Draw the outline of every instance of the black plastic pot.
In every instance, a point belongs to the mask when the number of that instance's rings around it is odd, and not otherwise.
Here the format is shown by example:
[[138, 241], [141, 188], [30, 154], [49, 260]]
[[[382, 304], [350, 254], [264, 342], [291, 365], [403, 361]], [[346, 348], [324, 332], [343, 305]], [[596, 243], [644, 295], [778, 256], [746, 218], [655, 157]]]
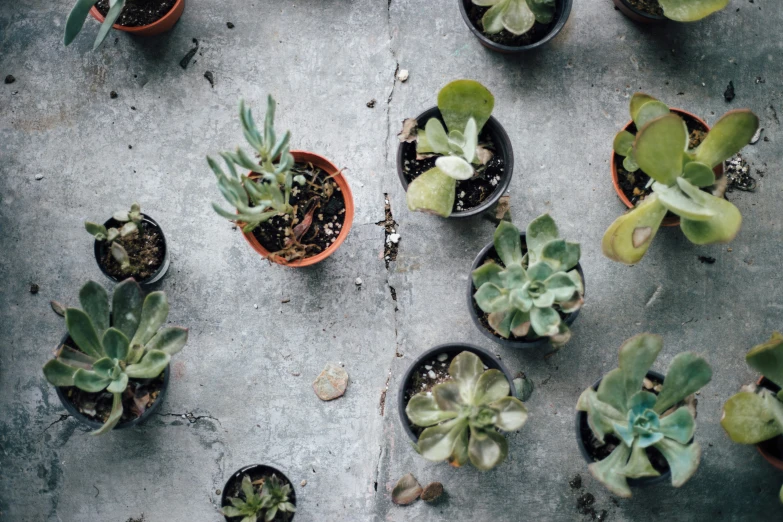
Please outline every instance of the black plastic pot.
[[497, 357], [485, 350], [476, 346], [462, 343], [448, 343], [433, 347], [422, 354], [411, 364], [404, 374], [398, 393], [398, 410], [401, 423], [408, 436], [414, 443], [418, 441], [418, 437], [412, 429], [409, 421], [405, 412], [406, 405], [405, 398], [405, 392], [409, 385], [413, 376], [413, 372], [428, 361], [435, 358], [442, 353], [457, 355], [462, 352], [467, 351], [476, 354], [489, 369], [496, 369], [502, 371], [508, 380], [510, 388], [510, 395], [516, 397], [516, 391], [513, 381], [513, 376]]
[[[476, 305], [473, 296], [477, 290], [474, 285], [471, 275], [473, 271], [481, 266], [488, 257], [496, 255], [495, 252], [494, 243], [490, 241], [480, 252], [474, 261], [468, 276], [468, 282], [467, 297], [468, 309], [475, 325], [486, 337], [503, 346], [518, 349], [530, 349], [543, 347], [549, 344], [549, 338], [540, 338], [529, 340], [506, 339], [496, 335], [484, 326], [479, 319], [479, 313], [483, 313]], [[571, 326], [578, 316], [580, 309], [567, 315], [564, 321], [566, 325]], [[586, 292], [586, 287], [584, 275], [581, 265], [577, 264], [576, 268], [582, 279]], [[526, 232], [521, 232], [522, 245], [526, 245]]]
[[[158, 396], [154, 403], [139, 417], [130, 421], [117, 423], [113, 430], [129, 428], [137, 426], [147, 421], [155, 412], [159, 410], [165, 398], [169, 384], [170, 372], [170, 364], [164, 371], [164, 378], [162, 387]], [[90, 419], [78, 410], [74, 404], [68, 399], [62, 387], [55, 387], [56, 392], [63, 405], [70, 415], [74, 417], [76, 420], [94, 430], [101, 428], [104, 423]], [[60, 346], [67, 344], [75, 348], [75, 344], [70, 340], [70, 336], [66, 333], [60, 342]]]
[[[165, 237], [162, 229], [158, 223], [146, 214], [142, 214], [144, 226], [156, 228], [160, 234], [163, 241], [164, 257], [162, 264], [150, 277], [142, 280], [136, 279], [140, 285], [150, 285], [159, 281], [164, 277], [170, 265], [169, 254]], [[131, 276], [124, 276], [120, 278], [115, 277], [107, 272], [101, 261], [106, 254], [106, 251], [109, 247], [109, 242], [94, 240], [94, 253], [96, 261], [100, 269], [106, 277], [115, 282], [119, 282]], [[103, 223], [107, 229], [112, 228], [121, 228], [123, 223], [112, 218]]]
[[[582, 437], [582, 430], [590, 431], [587, 419], [587, 413], [579, 410], [576, 415], [576, 423], [575, 423], [577, 443], [581, 453], [588, 464], [595, 462], [588, 450]], [[654, 485], [665, 482], [671, 482], [671, 471], [669, 470], [657, 477], [646, 477], [635, 479], [627, 479], [628, 485], [632, 487], [645, 487]], [[646, 376], [651, 379], [663, 383], [665, 376], [655, 371], [648, 371]], [[594, 383], [593, 389], [597, 390], [602, 378]]]
[[[452, 212], [449, 218], [464, 218], [478, 215], [493, 207], [506, 191], [512, 178], [514, 162], [512, 146], [508, 136], [503, 127], [494, 117], [490, 116], [479, 136], [487, 136], [492, 142], [495, 148], [495, 153], [503, 158], [503, 174], [493, 193], [480, 205], [472, 209]], [[409, 147], [415, 149], [416, 143], [401, 142], [398, 147], [397, 156], [397, 168], [398, 176], [406, 192], [409, 183], [405, 176], [403, 169], [406, 151]], [[419, 128], [424, 128], [429, 119], [434, 117], [444, 122], [437, 106], [429, 109], [420, 114], [416, 118]]]
[[495, 42], [485, 35], [481, 28], [473, 24], [468, 15], [468, 10], [471, 0], [458, 0], [460, 10], [462, 17], [466, 24], [482, 45], [487, 48], [494, 51], [506, 54], [517, 54], [532, 50], [542, 46], [554, 38], [563, 28], [570, 14], [572, 4], [572, 0], [556, 0], [556, 10], [553, 20], [550, 25], [550, 32], [540, 40], [527, 45], [517, 46], [512, 46], [501, 44]]
[[[294, 486], [290, 479], [277, 469], [266, 465], [257, 464], [244, 467], [234, 473], [226, 482], [222, 491], [221, 498], [221, 507], [231, 506], [229, 498], [237, 496], [240, 485], [244, 475], [250, 475], [251, 480], [256, 480], [264, 476], [267, 476], [273, 473], [285, 482], [291, 484], [291, 493], [289, 500], [292, 504], [296, 505], [296, 495]], [[226, 521], [233, 522], [241, 520], [241, 517], [224, 517]], [[291, 519], [292, 521], [296, 513], [291, 513]]]
[[614, 3], [617, 9], [630, 19], [637, 22], [644, 23], [660, 23], [665, 21], [668, 19], [661, 15], [654, 15], [637, 9], [625, 0], [614, 0]]

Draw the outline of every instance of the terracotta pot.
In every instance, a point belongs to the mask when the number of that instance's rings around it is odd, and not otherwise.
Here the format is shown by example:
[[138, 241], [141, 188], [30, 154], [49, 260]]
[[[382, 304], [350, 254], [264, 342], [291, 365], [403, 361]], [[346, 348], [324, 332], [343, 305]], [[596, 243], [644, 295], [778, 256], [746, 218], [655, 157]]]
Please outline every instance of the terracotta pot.
[[[619, 177], [617, 169], [617, 162], [618, 156], [613, 150], [610, 163], [612, 180], [616, 192], [619, 198], [625, 205], [629, 209], [633, 208], [634, 206], [622, 190], [619, 183]], [[671, 107], [670, 111], [682, 116], [687, 116], [703, 125], [708, 132], [710, 129], [706, 122], [694, 114], [684, 110]], [[663, 219], [662, 226], [670, 227], [678, 226], [680, 222], [678, 216], [668, 217], [668, 216]], [[723, 176], [724, 170], [724, 164], [721, 164], [712, 169], [717, 179]], [[629, 121], [622, 129], [627, 130], [633, 125], [633, 121]]]
[[310, 163], [323, 170], [330, 175], [340, 188], [345, 202], [345, 213], [343, 225], [335, 242], [317, 255], [294, 261], [288, 262], [276, 256], [270, 256], [270, 252], [260, 244], [252, 232], [244, 232], [243, 235], [252, 248], [262, 256], [277, 264], [292, 267], [306, 267], [322, 261], [334, 253], [344, 241], [350, 231], [354, 216], [354, 203], [350, 186], [338, 167], [324, 157], [312, 152], [293, 150], [290, 152], [297, 163]]
[[636, 22], [643, 23], [660, 23], [667, 20], [665, 16], [654, 15], [638, 10], [626, 2], [626, 0], [614, 0], [614, 3], [617, 9], [630, 19]]
[[[257, 464], [244, 467], [232, 474], [226, 482], [222, 491], [221, 498], [221, 507], [226, 507], [232, 505], [228, 499], [230, 495], [239, 493], [239, 488], [238, 486], [241, 482], [244, 475], [250, 475], [252, 481], [254, 477], [260, 477], [266, 475], [275, 474], [285, 483], [290, 484], [291, 490], [289, 501], [296, 506], [296, 494], [293, 482], [279, 470], [271, 466]], [[223, 517], [227, 522], [239, 522], [243, 517]], [[291, 513], [290, 521], [295, 518], [295, 513]]]
[[[782, 437], [782, 435], [758, 444], [756, 447], [760, 454], [773, 466], [778, 469], [783, 471], [783, 461], [772, 453], [769, 448], [772, 442], [773, 441]], [[762, 376], [757, 380], [757, 385], [768, 389], [776, 393], [781, 389], [771, 381]]]
[[[165, 236], [162, 229], [158, 223], [148, 215], [142, 213], [142, 217], [145, 227], [151, 227], [156, 229], [159, 233], [163, 242], [164, 258], [160, 267], [151, 275], [145, 279], [141, 279], [132, 275], [142, 287], [156, 283], [160, 281], [165, 276], [170, 265], [170, 257]], [[106, 256], [106, 251], [109, 247], [109, 242], [94, 240], [94, 255], [99, 268], [107, 278], [115, 282], [120, 282], [128, 277], [123, 275], [120, 279], [110, 274], [102, 263], [102, 259]], [[118, 229], [122, 227], [123, 223], [111, 218], [103, 224], [108, 229], [113, 227]]]
[[[169, 12], [157, 21], [145, 26], [131, 27], [126, 27], [115, 23], [112, 27], [113, 29], [141, 36], [154, 36], [169, 31], [176, 23], [182, 15], [185, 7], [185, 0], [176, 0], [176, 2]], [[90, 10], [90, 14], [101, 23], [106, 19], [94, 5]]]

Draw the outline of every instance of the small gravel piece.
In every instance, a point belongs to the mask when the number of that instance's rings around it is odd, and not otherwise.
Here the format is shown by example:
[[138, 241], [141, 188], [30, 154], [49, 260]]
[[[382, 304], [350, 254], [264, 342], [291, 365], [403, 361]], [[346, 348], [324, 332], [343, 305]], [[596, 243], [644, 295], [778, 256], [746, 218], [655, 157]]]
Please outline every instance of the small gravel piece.
[[110, 93], [110, 97], [111, 99], [115, 99], [118, 98], [118, 95], [116, 91], [111, 91]]
[[397, 75], [397, 79], [401, 82], [405, 82], [408, 80], [409, 76], [409, 71], [406, 69], [400, 69]]
[[359, 277], [357, 277], [355, 281], [355, 285], [357, 286], [361, 286], [363, 284], [363, 280]]
[[16, 80], [14, 76], [12, 75], [7, 75], [4, 80], [5, 84], [11, 84], [15, 82]]

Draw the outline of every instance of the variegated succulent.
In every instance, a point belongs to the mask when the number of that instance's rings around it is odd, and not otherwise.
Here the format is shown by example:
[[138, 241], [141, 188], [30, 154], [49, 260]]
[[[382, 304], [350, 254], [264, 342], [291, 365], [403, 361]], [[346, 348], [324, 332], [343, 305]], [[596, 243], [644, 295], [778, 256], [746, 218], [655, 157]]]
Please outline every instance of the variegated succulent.
[[759, 124], [757, 116], [748, 110], [735, 110], [723, 115], [696, 149], [688, 150], [689, 134], [686, 124], [680, 116], [670, 112], [668, 106], [646, 94], [635, 93], [630, 102], [630, 113], [638, 131], [635, 136], [627, 131], [621, 131], [614, 139], [614, 151], [624, 157], [624, 167], [631, 171], [641, 168], [651, 179], [653, 193], [634, 208], [614, 221], [605, 233], [602, 243], [603, 252], [609, 258], [629, 265], [639, 262], [645, 254], [667, 212], [671, 211], [680, 217], [680, 228], [690, 241], [699, 245], [732, 241], [738, 232], [743, 220], [739, 211], [732, 203], [700, 189], [714, 185], [716, 180], [712, 169], [741, 150], [753, 137]]
[[244, 476], [241, 483], [241, 488], [244, 498], [232, 497], [228, 499], [232, 505], [221, 508], [223, 515], [227, 517], [242, 517], [240, 522], [270, 522], [274, 521], [278, 513], [294, 513], [296, 509], [294, 504], [290, 502], [289, 497], [291, 493], [291, 485], [283, 482], [275, 474], [261, 480], [262, 484], [259, 492], [256, 487], [258, 481], [253, 482], [248, 475]]
[[728, 4], [730, 0], [657, 0], [663, 10], [664, 16], [674, 21], [687, 22], [697, 21], [725, 8]]
[[452, 212], [456, 193], [456, 181], [469, 179], [477, 175], [477, 169], [487, 162], [491, 154], [479, 147], [478, 138], [494, 107], [494, 97], [484, 86], [474, 80], [456, 80], [443, 87], [438, 95], [438, 107], [446, 127], [435, 117], [428, 119], [423, 130], [419, 129], [416, 136], [416, 155], [438, 155], [434, 167], [421, 174], [409, 184], [407, 191], [407, 201], [409, 210], [427, 212], [447, 218]]
[[501, 221], [494, 234], [494, 248], [504, 267], [491, 260], [472, 272], [473, 283], [476, 289], [474, 299], [481, 310], [488, 314], [488, 322], [497, 334], [504, 338], [515, 337], [548, 337], [554, 347], [560, 347], [570, 340], [571, 332], [559, 313], [573, 313], [582, 307], [584, 290], [582, 278], [575, 268], [580, 258], [580, 245], [561, 239], [555, 222], [547, 213], [535, 219], [528, 225], [526, 235], [527, 252], [523, 255], [519, 228], [506, 221]]
[[628, 339], [620, 349], [619, 367], [606, 374], [596, 390], [591, 387], [583, 392], [577, 403], [577, 410], [586, 412], [588, 423], [593, 434], [600, 443], [604, 443], [608, 434], [620, 440], [609, 456], [602, 460], [589, 465], [590, 472], [612, 492], [622, 497], [631, 497], [631, 492], [627, 479], [660, 476], [659, 472], [652, 466], [645, 449], [652, 446], [663, 455], [670, 467], [673, 487], [680, 487], [697, 471], [701, 454], [700, 446], [692, 440], [695, 429], [695, 419], [688, 406], [679, 404], [710, 381], [712, 374], [711, 368], [704, 359], [690, 352], [684, 352], [675, 356], [658, 394], [643, 389], [643, 381], [663, 346], [661, 336], [644, 333]]
[[434, 461], [446, 461], [457, 467], [469, 462], [482, 471], [491, 469], [503, 462], [507, 456], [508, 446], [504, 436], [498, 430], [509, 432], [520, 429], [527, 420], [527, 410], [521, 401], [509, 395], [511, 387], [502, 371], [494, 369], [485, 370], [480, 358], [472, 352], [465, 351], [455, 357], [449, 367], [450, 379], [434, 386], [430, 392], [420, 392], [410, 398], [405, 411], [412, 424], [425, 428], [419, 436], [417, 450], [424, 458]]
[[484, 14], [482, 18], [482, 26], [485, 33], [490, 34], [496, 34], [505, 29], [515, 35], [522, 35], [532, 29], [535, 23], [548, 24], [552, 21], [556, 10], [556, 0], [472, 0], [473, 4], [480, 6], [492, 6]]
[[[744, 386], [742, 390], [730, 398], [724, 405], [721, 424], [733, 441], [742, 444], [757, 444], [783, 434], [783, 335], [775, 331], [768, 341], [753, 348], [746, 356], [746, 363], [782, 389], [776, 393], [766, 388], [754, 385]], [[780, 498], [783, 503], [783, 487], [780, 492]]]
[[68, 334], [79, 350], [64, 345], [59, 348], [55, 357], [44, 365], [43, 374], [52, 385], [60, 387], [75, 386], [82, 390], [93, 393], [105, 390], [113, 394], [113, 405], [110, 415], [102, 427], [91, 434], [100, 435], [113, 429], [121, 419], [123, 411], [122, 396], [128, 385], [129, 379], [151, 379], [160, 375], [169, 363], [171, 356], [181, 350], [187, 341], [188, 329], [179, 327], [159, 328], [165, 323], [169, 310], [165, 293], [158, 291], [150, 293], [143, 300], [140, 286], [132, 279], [127, 279], [116, 286], [111, 299], [111, 309], [107, 292], [100, 284], [90, 281], [81, 288], [79, 298], [82, 309], [68, 308], [64, 311]]
[[[77, 0], [66, 21], [64, 43], [66, 46], [70, 44], [80, 32], [92, 7], [99, 2], [97, 0]], [[109, 10], [99, 30], [93, 46], [93, 50], [97, 49], [106, 38], [110, 30], [119, 17], [126, 4], [131, 4], [138, 3], [138, 0], [109, 0]]]
[[121, 241], [124, 238], [142, 233], [142, 214], [138, 203], [132, 203], [130, 211], [119, 211], [112, 214], [115, 220], [124, 223], [119, 229], [113, 227], [108, 229], [104, 225], [92, 222], [85, 222], [85, 229], [99, 241], [108, 241], [110, 245], [110, 252], [113, 258], [119, 263], [122, 270], [127, 273], [131, 272], [133, 268], [131, 264], [129, 256]]

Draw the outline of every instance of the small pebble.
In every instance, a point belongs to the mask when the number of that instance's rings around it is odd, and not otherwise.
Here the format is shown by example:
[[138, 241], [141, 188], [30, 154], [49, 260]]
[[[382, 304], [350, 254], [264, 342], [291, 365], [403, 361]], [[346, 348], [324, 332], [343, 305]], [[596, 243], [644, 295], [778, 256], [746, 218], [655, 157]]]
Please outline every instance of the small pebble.
[[306, 486], [307, 482], [307, 480], [303, 480], [300, 482], [300, 486], [302, 487]]
[[432, 379], [436, 379], [437, 376], [436, 375], [434, 371], [430, 370], [428, 373], [429, 378]]
[[16, 80], [14, 76], [12, 75], [7, 75], [5, 78], [5, 84], [11, 84], [15, 82]]
[[401, 235], [396, 233], [394, 233], [389, 236], [389, 241], [390, 239], [391, 243], [397, 244], [400, 240], [401, 239]]
[[430, 365], [425, 365], [425, 369], [427, 370], [431, 370], [432, 368], [432, 366]]
[[404, 82], [408, 80], [409, 76], [409, 71], [406, 69], [400, 69], [397, 75], [397, 79], [401, 82]]
[[226, 24], [228, 29], [232, 29], [236, 26], [231, 22], [227, 22], [227, 24]]
[[376, 100], [375, 99], [371, 99], [370, 101], [366, 103], [366, 106], [369, 108], [374, 108], [376, 104]]
[[111, 91], [110, 93], [110, 97], [111, 99], [115, 99], [119, 96], [118, 95], [116, 91]]
[[359, 277], [357, 277], [355, 281], [355, 285], [357, 286], [361, 286], [363, 283], [362, 279]]
[[257, 309], [258, 309], [258, 304], [254, 304], [254, 308]]
[[30, 293], [33, 294], [37, 294], [39, 290], [39, 286], [37, 284], [33, 283], [30, 287]]
[[441, 362], [446, 361], [446, 360], [448, 357], [449, 356], [445, 353], [441, 353], [437, 356], [437, 360]]
[[42, 180], [44, 176], [41, 174], [36, 174], [35, 177], [36, 180]]

